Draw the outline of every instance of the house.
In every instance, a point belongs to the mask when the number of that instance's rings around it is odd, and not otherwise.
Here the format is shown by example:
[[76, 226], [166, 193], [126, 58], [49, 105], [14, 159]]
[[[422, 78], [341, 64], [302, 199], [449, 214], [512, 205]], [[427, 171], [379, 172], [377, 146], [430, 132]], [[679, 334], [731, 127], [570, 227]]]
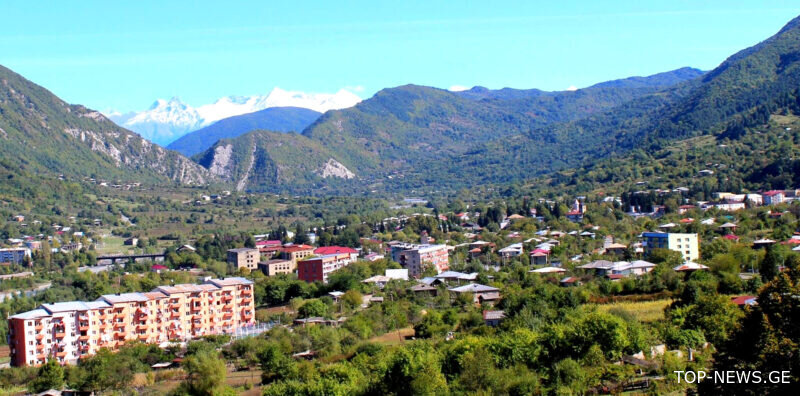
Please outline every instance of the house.
[[254, 248], [238, 248], [234, 249], [227, 250], [227, 262], [239, 269], [246, 268], [252, 271], [257, 269], [260, 258], [260, 253], [258, 249]]
[[135, 237], [132, 237], [124, 240], [124, 245], [127, 246], [137, 246], [138, 244], [139, 239]]
[[624, 276], [633, 275], [643, 275], [653, 270], [657, 266], [654, 264], [646, 261], [640, 260], [629, 262], [624, 261], [612, 262], [605, 260], [598, 260], [591, 263], [580, 266], [578, 268], [589, 270], [593, 270], [598, 276], [620, 275]]
[[501, 249], [497, 251], [501, 256], [505, 258], [514, 257], [520, 256], [523, 252], [523, 243], [515, 243]]
[[483, 319], [485, 324], [489, 326], [494, 327], [498, 326], [505, 318], [505, 312], [501, 310], [483, 310]]
[[386, 257], [382, 254], [376, 253], [371, 253], [363, 257], [367, 261], [368, 261], [372, 262], [380, 260], [385, 258]]
[[536, 248], [531, 252], [530, 257], [531, 265], [547, 265], [549, 260], [550, 251], [548, 250]]
[[674, 233], [652, 232], [646, 232], [642, 234], [645, 255], [649, 255], [657, 248], [667, 249], [680, 252], [685, 260], [695, 260], [699, 259], [698, 234], [694, 233]]
[[681, 205], [680, 207], [679, 205], [678, 212], [680, 214], [684, 214], [689, 211], [697, 208], [697, 206], [693, 205]]
[[604, 247], [605, 249], [605, 253], [614, 255], [623, 256], [627, 250], [627, 246], [623, 244], [617, 243], [612, 243]]
[[160, 273], [163, 271], [166, 271], [170, 269], [164, 265], [158, 264], [156, 264], [151, 267], [151, 271], [153, 272]]
[[769, 239], [765, 238], [760, 239], [756, 240], [753, 243], [753, 248], [756, 249], [762, 248], [766, 248], [776, 243], [778, 243], [774, 240]]
[[437, 288], [431, 285], [423, 283], [420, 283], [409, 288], [409, 290], [416, 294], [425, 294], [433, 296], [437, 295]]
[[473, 293], [473, 302], [482, 304], [485, 303], [493, 303], [500, 299], [500, 294], [499, 289], [481, 284], [473, 283], [448, 289], [451, 292], [455, 293], [456, 295], [468, 293]]
[[184, 252], [188, 252], [191, 253], [196, 252], [196, 250], [193, 246], [186, 244], [185, 244], [176, 249], [176, 252], [180, 253]]
[[571, 286], [576, 286], [581, 284], [579, 278], [575, 277], [566, 277], [562, 279], [559, 282], [561, 286], [566, 286], [564, 287]]

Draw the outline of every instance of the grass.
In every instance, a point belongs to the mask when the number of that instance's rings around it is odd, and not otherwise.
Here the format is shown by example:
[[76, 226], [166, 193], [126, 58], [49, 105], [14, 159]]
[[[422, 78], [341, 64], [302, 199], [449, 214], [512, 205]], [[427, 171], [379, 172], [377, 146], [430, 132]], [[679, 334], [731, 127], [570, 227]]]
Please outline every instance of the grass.
[[655, 322], [664, 318], [664, 309], [673, 301], [670, 299], [660, 299], [660, 300], [633, 302], [624, 301], [605, 304], [595, 305], [601, 312], [609, 312], [613, 310], [619, 310], [629, 314], [641, 322]]
[[404, 342], [405, 338], [408, 337], [414, 336], [415, 334], [413, 327], [407, 327], [398, 330], [394, 330], [385, 334], [371, 338], [368, 342], [379, 343], [385, 345], [393, 345], [398, 344]]

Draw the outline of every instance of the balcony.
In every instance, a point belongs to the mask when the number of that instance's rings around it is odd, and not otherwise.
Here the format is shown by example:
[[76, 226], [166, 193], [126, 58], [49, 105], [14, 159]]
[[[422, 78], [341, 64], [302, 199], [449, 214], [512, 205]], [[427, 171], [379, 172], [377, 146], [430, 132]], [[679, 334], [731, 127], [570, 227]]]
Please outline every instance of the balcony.
[[45, 360], [47, 357], [47, 355], [42, 353], [43, 354], [37, 354], [36, 356], [37, 360]]
[[144, 341], [148, 339], [148, 335], [145, 333], [141, 333], [137, 335], [138, 339]]
[[247, 320], [249, 320], [251, 319], [253, 315], [251, 313], [247, 312], [243, 312], [242, 315], [243, 318]]
[[178, 318], [182, 315], [181, 314], [180, 312], [174, 312], [174, 311], [170, 313], [170, 317], [173, 318]]
[[252, 300], [251, 298], [242, 298], [241, 300], [241, 304], [250, 304]]
[[115, 322], [113, 326], [115, 329], [120, 328], [124, 328], [126, 324], [124, 323], [126, 322]]
[[202, 310], [202, 306], [200, 305], [192, 305], [191, 310], [193, 312], [197, 312]]
[[89, 335], [80, 335], [78, 338], [79, 341], [88, 341], [89, 339]]
[[44, 347], [44, 344], [36, 344], [36, 350], [40, 352], [43, 351]]
[[224, 295], [223, 294], [222, 299], [223, 301], [228, 302], [232, 301], [233, 297], [232, 295], [228, 294]]
[[138, 324], [136, 327], [137, 330], [146, 330], [148, 329], [148, 325], [146, 324]]
[[34, 328], [37, 331], [41, 331], [43, 329], [43, 325], [39, 322], [38, 324], [37, 322]]
[[54, 333], [55, 338], [64, 338], [66, 335], [67, 334], [63, 331], [65, 330], [56, 330], [55, 335]]
[[56, 352], [56, 356], [60, 358], [62, 358], [66, 356], [67, 355], [67, 351], [58, 351], [60, 352]]
[[84, 331], [88, 330], [89, 328], [89, 323], [87, 322], [80, 322], [78, 326], [79, 330]]
[[35, 338], [37, 339], [35, 340], [40, 340], [44, 338], [44, 334], [37, 334]]
[[222, 307], [223, 310], [231, 310], [233, 307], [233, 305], [231, 304], [227, 304]]

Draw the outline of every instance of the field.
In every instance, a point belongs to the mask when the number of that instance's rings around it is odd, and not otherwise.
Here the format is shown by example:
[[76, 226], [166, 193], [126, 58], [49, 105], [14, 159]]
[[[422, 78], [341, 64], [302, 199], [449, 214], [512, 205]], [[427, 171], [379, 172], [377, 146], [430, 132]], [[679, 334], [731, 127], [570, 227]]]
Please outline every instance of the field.
[[670, 298], [650, 301], [632, 302], [626, 301], [595, 305], [601, 312], [609, 312], [613, 310], [617, 310], [625, 312], [631, 315], [641, 322], [652, 322], [660, 320], [664, 318], [664, 310], [672, 301]]

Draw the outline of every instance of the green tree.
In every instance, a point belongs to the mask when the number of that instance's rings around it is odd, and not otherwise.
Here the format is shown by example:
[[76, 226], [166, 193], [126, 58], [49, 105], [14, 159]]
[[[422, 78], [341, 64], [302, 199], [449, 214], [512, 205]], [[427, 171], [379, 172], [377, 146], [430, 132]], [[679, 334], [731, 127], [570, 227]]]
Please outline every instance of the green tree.
[[225, 388], [226, 370], [225, 363], [213, 349], [202, 349], [195, 354], [188, 357], [184, 360], [183, 366], [187, 376], [181, 387], [186, 390], [188, 394], [195, 395], [217, 395], [225, 392]]
[[60, 390], [64, 384], [64, 368], [54, 359], [49, 359], [46, 363], [39, 368], [36, 378], [29, 383], [28, 389], [33, 393], [39, 393], [51, 389]]

